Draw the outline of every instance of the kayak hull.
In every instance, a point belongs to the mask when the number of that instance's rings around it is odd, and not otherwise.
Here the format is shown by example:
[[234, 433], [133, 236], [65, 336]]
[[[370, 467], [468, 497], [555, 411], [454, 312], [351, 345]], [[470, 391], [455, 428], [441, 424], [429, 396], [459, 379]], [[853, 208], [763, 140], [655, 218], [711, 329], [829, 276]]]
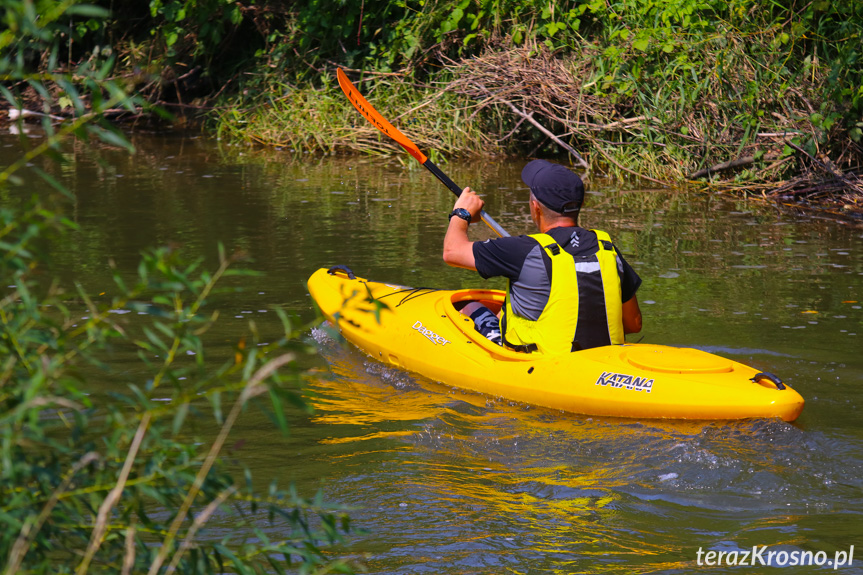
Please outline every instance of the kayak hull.
[[332, 322], [346, 339], [373, 358], [454, 387], [579, 414], [620, 417], [713, 420], [757, 418], [779, 418], [791, 422], [799, 416], [805, 402], [789, 385], [742, 363], [696, 349], [647, 344], [612, 345], [560, 355], [516, 352], [493, 344], [475, 330], [472, 321], [455, 309], [458, 302], [479, 300], [494, 310], [502, 305], [505, 293], [493, 289], [441, 290], [390, 285], [354, 277], [351, 272], [320, 269], [309, 278], [309, 292], [325, 317]]

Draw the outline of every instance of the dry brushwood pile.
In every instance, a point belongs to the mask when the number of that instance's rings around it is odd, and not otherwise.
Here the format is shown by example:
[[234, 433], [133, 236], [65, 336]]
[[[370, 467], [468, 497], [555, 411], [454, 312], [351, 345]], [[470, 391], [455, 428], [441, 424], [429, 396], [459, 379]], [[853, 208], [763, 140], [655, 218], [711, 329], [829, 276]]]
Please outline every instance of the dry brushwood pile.
[[[517, 134], [525, 121], [572, 155], [582, 168], [589, 170], [591, 165], [581, 156], [590, 154], [587, 150], [602, 154], [601, 138], [609, 133], [624, 133], [636, 140], [643, 126], [652, 121], [642, 117], [621, 119], [610, 99], [591, 95], [579, 79], [587, 77], [587, 59], [575, 59], [565, 60], [554, 57], [545, 50], [516, 49], [494, 52], [458, 63], [450, 62], [455, 78], [447, 87], [449, 91], [467, 96], [476, 101], [475, 114], [487, 108], [496, 108], [515, 116], [515, 125], [500, 139], [518, 138]], [[567, 140], [572, 140], [576, 147], [570, 145]], [[576, 148], [586, 151], [579, 153]]]
[[509, 115], [508, 129], [500, 141], [524, 137], [526, 124], [543, 134], [542, 145], [551, 141], [571, 155], [574, 162], [585, 170], [614, 168], [660, 184], [694, 181], [720, 191], [753, 193], [782, 203], [803, 203], [863, 216], [863, 149], [836, 128], [820, 141], [845, 143], [838, 147], [818, 146], [813, 153], [792, 140], [809, 140], [819, 129], [810, 120], [816, 110], [813, 98], [828, 70], [812, 70], [812, 84], [789, 90], [780, 101], [762, 103], [764, 108], [772, 110], [761, 119], [755, 134], [733, 116], [740, 111], [733, 101], [724, 102], [715, 94], [727, 94], [731, 86], [752, 82], [751, 62], [742, 62], [722, 78], [707, 78], [700, 100], [685, 105], [668, 85], [640, 88], [640, 92], [615, 98], [598, 94], [594, 86], [604, 80], [601, 72], [593, 68], [598, 56], [589, 44], [581, 53], [560, 58], [538, 46], [490, 52], [468, 60], [448, 63], [454, 78], [445, 90], [469, 97], [474, 103], [474, 114]]

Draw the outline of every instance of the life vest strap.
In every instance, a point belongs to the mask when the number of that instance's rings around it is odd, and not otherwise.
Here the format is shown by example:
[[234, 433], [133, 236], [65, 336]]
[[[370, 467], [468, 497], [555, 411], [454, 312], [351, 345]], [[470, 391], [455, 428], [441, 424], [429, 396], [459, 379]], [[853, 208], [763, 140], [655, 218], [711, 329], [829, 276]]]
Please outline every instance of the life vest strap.
[[502, 337], [503, 341], [507, 348], [511, 349], [514, 351], [524, 353], [530, 353], [538, 351], [538, 346], [534, 343], [520, 345], [518, 344], [512, 344], [511, 342], [507, 341], [505, 337]]
[[501, 320], [501, 337], [503, 342], [506, 347], [520, 353], [530, 353], [538, 351], [538, 347], [535, 343], [523, 344], [514, 344], [508, 341], [505, 335], [506, 329], [507, 314], [503, 312]]

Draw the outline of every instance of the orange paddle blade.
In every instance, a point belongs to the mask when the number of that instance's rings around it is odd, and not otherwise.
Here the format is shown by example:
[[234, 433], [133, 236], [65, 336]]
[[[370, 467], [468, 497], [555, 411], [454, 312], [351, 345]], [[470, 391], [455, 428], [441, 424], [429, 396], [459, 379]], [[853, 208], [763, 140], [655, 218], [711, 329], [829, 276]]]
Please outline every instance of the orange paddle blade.
[[337, 76], [340, 87], [357, 110], [364, 116], [379, 130], [394, 140], [422, 164], [425, 164], [427, 157], [420, 151], [416, 145], [412, 142], [401, 132], [380, 115], [372, 106], [357, 90], [347, 77], [341, 68], [337, 68]]

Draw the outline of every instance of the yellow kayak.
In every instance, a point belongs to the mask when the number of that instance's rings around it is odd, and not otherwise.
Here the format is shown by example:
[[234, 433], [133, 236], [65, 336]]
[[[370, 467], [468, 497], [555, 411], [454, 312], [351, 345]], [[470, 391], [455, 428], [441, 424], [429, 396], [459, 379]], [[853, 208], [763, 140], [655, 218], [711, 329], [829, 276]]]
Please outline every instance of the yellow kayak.
[[516, 352], [496, 345], [474, 330], [473, 322], [454, 307], [464, 301], [481, 301], [495, 312], [504, 304], [504, 291], [476, 289], [442, 290], [386, 284], [361, 279], [344, 267], [317, 270], [309, 279], [308, 290], [322, 312], [350, 342], [375, 359], [454, 387], [579, 414], [620, 417], [712, 420], [777, 417], [790, 422], [797, 418], [805, 405], [802, 396], [774, 375], [701, 350], [648, 344], [611, 345], [560, 355]]

